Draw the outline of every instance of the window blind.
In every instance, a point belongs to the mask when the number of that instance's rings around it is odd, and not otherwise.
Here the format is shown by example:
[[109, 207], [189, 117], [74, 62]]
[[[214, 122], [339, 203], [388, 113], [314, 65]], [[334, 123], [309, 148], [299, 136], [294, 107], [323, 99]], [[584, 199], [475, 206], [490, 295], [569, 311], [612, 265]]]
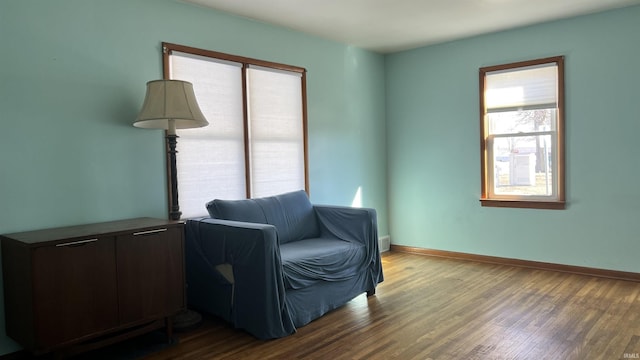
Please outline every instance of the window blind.
[[178, 130], [177, 155], [177, 167], [179, 204], [184, 218], [208, 215], [204, 204], [215, 198], [241, 199], [245, 197], [244, 135], [242, 93], [242, 69], [241, 64], [225, 61], [220, 61], [205, 57], [173, 51], [171, 58], [171, 78], [189, 81], [193, 83], [196, 96], [201, 110], [210, 123], [208, 127]]
[[292, 190], [305, 189], [304, 166], [303, 121], [302, 117], [301, 76], [297, 73], [260, 67], [250, 66], [247, 74], [249, 133], [249, 138], [251, 178], [251, 193], [253, 197], [269, 196]]
[[533, 66], [514, 71], [500, 71], [490, 72], [486, 74], [485, 95], [485, 101], [487, 112], [526, 110], [545, 108], [555, 108], [557, 105], [557, 65], [555, 63], [539, 66]]

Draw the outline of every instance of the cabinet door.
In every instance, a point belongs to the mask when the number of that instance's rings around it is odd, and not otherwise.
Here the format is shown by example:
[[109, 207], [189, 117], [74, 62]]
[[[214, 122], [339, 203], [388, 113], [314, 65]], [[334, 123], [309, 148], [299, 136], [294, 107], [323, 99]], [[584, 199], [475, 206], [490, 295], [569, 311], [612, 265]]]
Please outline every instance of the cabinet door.
[[88, 335], [97, 333], [117, 326], [117, 299], [114, 237], [83, 239], [51, 246], [36, 247], [33, 251], [32, 263], [33, 269], [34, 311], [36, 327], [36, 345], [40, 348], [48, 348]]
[[168, 227], [117, 237], [117, 258], [120, 317], [121, 325], [172, 315], [184, 307], [185, 299], [183, 255], [183, 242], [182, 227]]

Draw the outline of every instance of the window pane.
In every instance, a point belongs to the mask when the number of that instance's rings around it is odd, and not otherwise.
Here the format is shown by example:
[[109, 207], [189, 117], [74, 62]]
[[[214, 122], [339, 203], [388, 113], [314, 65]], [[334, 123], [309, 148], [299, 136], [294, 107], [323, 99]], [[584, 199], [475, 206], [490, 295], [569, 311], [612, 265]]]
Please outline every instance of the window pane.
[[211, 125], [202, 128], [178, 130], [177, 157], [179, 205], [184, 218], [207, 215], [205, 204], [214, 198], [239, 199], [246, 197], [245, 180], [242, 99], [242, 68], [232, 63], [215, 61], [209, 58], [175, 52], [171, 55], [171, 78], [192, 82], [199, 106]]
[[494, 139], [492, 148], [494, 169], [493, 194], [498, 195], [539, 196], [551, 196], [555, 194], [555, 186], [552, 168], [553, 156], [551, 140], [551, 135], [542, 135], [538, 136], [512, 136], [498, 137]]
[[551, 131], [556, 130], [556, 124], [555, 109], [537, 109], [535, 110], [526, 110], [490, 113], [487, 114], [487, 120], [489, 124], [489, 134], [500, 134], [525, 133]]
[[304, 183], [302, 143], [296, 141], [265, 141], [252, 141], [252, 151], [259, 156], [253, 156], [252, 171], [252, 193], [253, 197], [268, 196], [295, 190], [304, 190]]

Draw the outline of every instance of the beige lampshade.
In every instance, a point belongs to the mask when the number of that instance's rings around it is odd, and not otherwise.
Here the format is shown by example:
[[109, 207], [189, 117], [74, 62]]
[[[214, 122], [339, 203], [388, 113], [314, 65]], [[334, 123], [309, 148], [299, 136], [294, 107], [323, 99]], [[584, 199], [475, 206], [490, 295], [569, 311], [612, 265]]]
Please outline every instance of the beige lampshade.
[[203, 127], [209, 124], [198, 106], [194, 92], [192, 83], [178, 80], [156, 80], [147, 82], [147, 90], [145, 99], [141, 110], [133, 124], [136, 127], [142, 128], [163, 129], [168, 130], [169, 134], [175, 134], [175, 129], [181, 129]]

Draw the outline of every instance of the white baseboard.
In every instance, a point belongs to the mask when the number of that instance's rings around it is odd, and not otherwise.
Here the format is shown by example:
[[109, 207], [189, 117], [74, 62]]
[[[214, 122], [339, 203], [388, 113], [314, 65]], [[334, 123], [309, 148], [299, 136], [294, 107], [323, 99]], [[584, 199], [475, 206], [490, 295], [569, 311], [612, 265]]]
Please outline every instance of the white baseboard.
[[390, 250], [390, 236], [388, 235], [384, 236], [379, 238], [379, 248], [380, 252], [385, 252]]

